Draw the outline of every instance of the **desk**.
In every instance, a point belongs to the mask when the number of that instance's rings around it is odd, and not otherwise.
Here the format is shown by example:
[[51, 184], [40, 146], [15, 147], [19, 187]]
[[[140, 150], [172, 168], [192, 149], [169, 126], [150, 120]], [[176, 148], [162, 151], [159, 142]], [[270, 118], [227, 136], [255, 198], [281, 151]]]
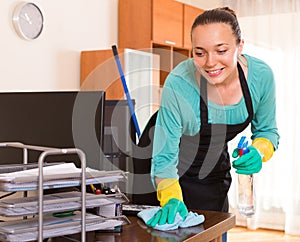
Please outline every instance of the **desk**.
[[[145, 242], [151, 241], [152, 242], [158, 241], [163, 242], [179, 242], [183, 241], [188, 242], [222, 242], [222, 234], [235, 226], [235, 218], [234, 214], [209, 211], [195, 211], [199, 214], [203, 214], [205, 217], [205, 222], [201, 225], [188, 228], [175, 230], [171, 231], [160, 231], [152, 229], [146, 226], [142, 220], [137, 217], [133, 216], [127, 216], [131, 222], [131, 224], [123, 226], [123, 231], [120, 233], [94, 233], [96, 232], [87, 233], [86, 240], [87, 242], [98, 241], [125, 242], [133, 241], [138, 242], [140, 241]], [[59, 237], [59, 240], [51, 240], [59, 242], [70, 241]], [[75, 238], [81, 238], [79, 236]]]

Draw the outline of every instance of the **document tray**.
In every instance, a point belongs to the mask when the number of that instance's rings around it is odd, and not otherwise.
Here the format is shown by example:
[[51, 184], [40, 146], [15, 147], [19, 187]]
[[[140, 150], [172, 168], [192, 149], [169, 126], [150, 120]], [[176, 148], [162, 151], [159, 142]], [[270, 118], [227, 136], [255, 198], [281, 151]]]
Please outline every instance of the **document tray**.
[[[9, 241], [13, 242], [28, 241], [37, 240], [38, 236], [38, 219], [36, 216], [35, 218], [25, 219], [27, 220], [2, 222], [0, 224], [0, 241]], [[81, 213], [76, 211], [76, 214], [72, 216], [62, 217], [55, 217], [49, 214], [44, 216], [43, 231], [43, 238], [56, 237], [65, 235], [78, 233], [81, 232]], [[121, 216], [109, 218], [105, 218], [92, 214], [86, 213], [86, 231], [102, 230], [111, 229], [123, 225], [131, 223], [125, 216]]]
[[[45, 213], [67, 211], [81, 209], [81, 192], [75, 191], [70, 192], [64, 192], [44, 195], [43, 206], [43, 212]], [[0, 216], [24, 216], [33, 215], [38, 213], [38, 197], [32, 196], [33, 197], [10, 198], [0, 199]], [[90, 208], [103, 206], [117, 203], [122, 204], [128, 202], [128, 199], [124, 194], [120, 193], [112, 194], [104, 195], [106, 194], [96, 194], [86, 193], [86, 208]]]

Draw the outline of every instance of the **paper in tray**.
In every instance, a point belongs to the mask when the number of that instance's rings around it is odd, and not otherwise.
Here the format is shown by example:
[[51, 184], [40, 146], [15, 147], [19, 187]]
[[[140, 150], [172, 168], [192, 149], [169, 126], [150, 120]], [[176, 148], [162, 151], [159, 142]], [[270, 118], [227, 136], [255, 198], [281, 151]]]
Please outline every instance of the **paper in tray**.
[[[81, 184], [81, 174], [82, 170], [78, 168], [72, 163], [57, 164], [59, 165], [48, 166], [43, 168], [43, 181], [44, 189], [57, 188], [66, 187], [77, 186]], [[5, 191], [15, 191], [34, 190], [38, 189], [38, 167], [33, 169], [28, 169], [26, 170], [0, 174], [0, 190]], [[86, 168], [86, 184], [96, 184], [101, 183], [116, 182], [126, 180], [126, 177], [124, 172], [120, 170], [110, 171], [100, 171], [89, 168]]]
[[[76, 191], [70, 192], [64, 192], [44, 195], [43, 200], [43, 213], [49, 213], [65, 211], [76, 210], [81, 208], [81, 193]], [[12, 198], [7, 198], [0, 200], [0, 216], [25, 216], [32, 215], [38, 213], [38, 197], [34, 196], [30, 197]], [[98, 195], [96, 194], [86, 193], [86, 208], [89, 208], [103, 206], [111, 204], [119, 203], [120, 204], [128, 202], [128, 198], [124, 194], [120, 193], [106, 195], [102, 194]]]
[[[5, 174], [18, 171], [22, 171], [30, 169], [38, 168], [38, 163], [34, 162], [33, 163], [21, 164], [4, 164], [0, 165], [0, 174]], [[43, 165], [43, 167], [55, 165], [62, 164], [66, 162], [53, 162], [47, 163], [49, 162], [44, 162]]]
[[[0, 241], [9, 241], [13, 242], [28, 241], [37, 240], [38, 236], [38, 217], [33, 218], [19, 221], [14, 221], [4, 222], [0, 223]], [[81, 214], [78, 210], [74, 216], [64, 217], [61, 218], [50, 215], [44, 215], [43, 220], [44, 220], [43, 227], [43, 237], [45, 238], [62, 236], [63, 235], [73, 234], [81, 232]], [[92, 214], [86, 213], [86, 231], [103, 230], [110, 229], [119, 226], [131, 223], [125, 216], [121, 216], [109, 218], [105, 218]]]

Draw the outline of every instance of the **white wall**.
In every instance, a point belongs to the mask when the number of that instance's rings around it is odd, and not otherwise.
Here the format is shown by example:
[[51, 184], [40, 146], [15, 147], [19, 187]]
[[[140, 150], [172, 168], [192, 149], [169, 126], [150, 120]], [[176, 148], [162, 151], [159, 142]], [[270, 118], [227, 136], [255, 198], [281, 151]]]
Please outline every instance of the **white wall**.
[[[16, 33], [13, 26], [12, 21], [13, 9], [23, 0], [0, 0], [0, 71], [1, 75], [0, 80], [0, 92], [13, 91], [29, 91], [58, 90], [78, 90], [80, 85], [80, 53], [82, 50], [101, 49], [110, 49], [112, 44], [117, 44], [118, 36], [117, 37], [118, 7], [118, 0], [31, 0], [41, 8], [44, 14], [45, 20], [45, 25], [41, 36], [37, 39], [33, 41], [27, 41], [20, 38]], [[220, 0], [213, 0], [208, 7], [206, 1], [202, 0], [178, 0], [203, 8], [209, 8], [212, 6], [218, 5]]]
[[97, 49], [107, 49], [117, 42], [118, 0], [31, 0], [35, 3], [40, 6], [44, 14], [45, 20], [44, 30], [39, 38], [33, 41], [27, 41], [20, 38], [14, 30], [12, 22], [12, 16], [14, 8], [21, 0], [16, 1], [8, 0], [0, 0], [0, 49], [0, 92], [7, 91], [56, 90], [75, 90], [79, 89], [80, 83], [80, 53], [82, 50]]

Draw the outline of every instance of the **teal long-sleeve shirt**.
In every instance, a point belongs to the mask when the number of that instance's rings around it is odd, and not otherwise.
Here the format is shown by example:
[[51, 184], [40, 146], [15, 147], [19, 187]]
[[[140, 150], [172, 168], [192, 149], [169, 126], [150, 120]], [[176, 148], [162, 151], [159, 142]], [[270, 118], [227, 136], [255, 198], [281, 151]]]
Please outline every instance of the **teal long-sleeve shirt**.
[[[178, 179], [177, 169], [180, 139], [182, 135], [194, 136], [199, 132], [201, 124], [200, 115], [200, 90], [196, 79], [194, 62], [192, 58], [181, 63], [168, 75], [163, 88], [160, 107], [157, 118], [154, 136], [153, 154], [151, 170], [152, 180], [154, 177], [163, 178], [173, 178]], [[248, 55], [244, 55], [248, 63], [248, 74], [246, 78], [252, 100], [254, 116], [251, 124], [252, 140], [258, 137], [263, 137], [269, 139], [276, 150], [279, 142], [279, 136], [276, 121], [276, 108], [275, 83], [273, 73], [270, 67], [264, 62]], [[224, 106], [208, 101], [208, 123], [237, 124], [244, 122], [248, 116], [244, 96], [237, 104]]]

